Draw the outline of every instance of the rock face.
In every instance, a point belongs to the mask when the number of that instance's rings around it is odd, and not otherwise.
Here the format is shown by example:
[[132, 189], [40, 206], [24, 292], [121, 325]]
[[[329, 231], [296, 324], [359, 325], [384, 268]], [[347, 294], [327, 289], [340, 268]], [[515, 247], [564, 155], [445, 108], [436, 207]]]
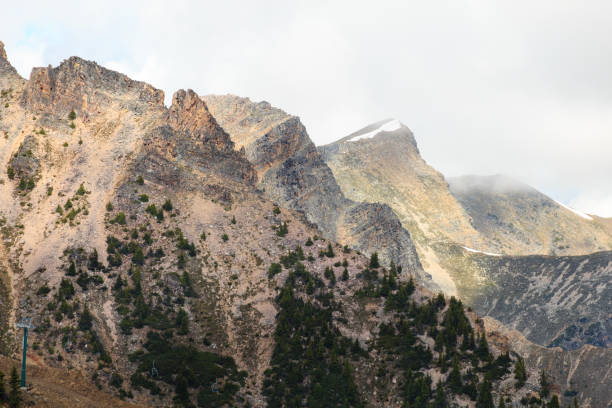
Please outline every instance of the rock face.
[[603, 252], [581, 256], [526, 256], [522, 257], [490, 256], [479, 253], [467, 252], [458, 246], [444, 248], [440, 245], [437, 250], [452, 277], [456, 280], [460, 296], [480, 314], [493, 317], [508, 327], [519, 330], [528, 339], [540, 345], [574, 350], [585, 344], [608, 348], [612, 346], [612, 263], [612, 252]]
[[524, 254], [579, 255], [612, 249], [612, 228], [593, 217], [574, 211], [558, 203], [531, 187], [510, 178], [499, 176], [467, 176], [449, 179], [450, 191], [470, 216], [474, 227], [486, 242], [490, 242], [496, 252], [511, 254]]
[[7, 58], [6, 52], [4, 48], [4, 44], [0, 41], [0, 89], [8, 92], [8, 90], [16, 86], [22, 85], [24, 81], [19, 75], [14, 67], [10, 63]]
[[326, 237], [369, 254], [376, 251], [385, 263], [393, 262], [403, 267], [405, 271], [418, 275], [430, 286], [432, 280], [423, 272], [409, 233], [402, 226], [393, 212], [383, 204], [358, 202], [347, 199], [340, 189], [332, 173], [319, 154], [298, 117], [289, 115], [265, 102], [255, 103], [246, 98], [229, 95], [210, 95], [203, 97], [214, 117], [229, 134], [238, 147], [244, 148], [248, 159], [254, 165], [258, 175], [258, 186], [268, 198], [283, 206], [303, 212], [308, 220], [318, 226]]

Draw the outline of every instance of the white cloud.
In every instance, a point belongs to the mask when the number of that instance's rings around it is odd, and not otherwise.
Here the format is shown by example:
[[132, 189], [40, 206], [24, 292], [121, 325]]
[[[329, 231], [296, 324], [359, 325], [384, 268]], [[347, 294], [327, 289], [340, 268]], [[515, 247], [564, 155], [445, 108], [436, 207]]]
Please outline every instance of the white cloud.
[[302, 118], [316, 144], [336, 140], [369, 123], [394, 116], [413, 129], [426, 160], [447, 175], [509, 173], [558, 199], [586, 212], [612, 213], [612, 206], [606, 198], [612, 189], [612, 93], [612, 3], [605, 1], [502, 1], [478, 0], [421, 2], [382, 0], [374, 3], [362, 1], [307, 2], [187, 1], [33, 2], [4, 9], [0, 37], [21, 73], [28, 76], [30, 65], [56, 64], [72, 54], [95, 60], [165, 90], [167, 102], [178, 88], [192, 88], [200, 93], [233, 93], [268, 102]]

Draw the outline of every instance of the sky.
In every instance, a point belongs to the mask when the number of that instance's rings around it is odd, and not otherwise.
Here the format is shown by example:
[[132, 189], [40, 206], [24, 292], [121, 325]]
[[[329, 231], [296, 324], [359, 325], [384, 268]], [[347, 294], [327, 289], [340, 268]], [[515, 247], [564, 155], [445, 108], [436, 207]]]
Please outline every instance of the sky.
[[393, 116], [413, 130], [424, 160], [449, 177], [467, 174], [505, 174], [532, 185], [557, 200], [587, 213], [612, 217], [612, 1], [521, 1], [468, 0], [438, 1], [227, 1], [136, 1], [72, 2], [58, 0], [21, 2], [2, 8], [0, 31], [10, 61], [25, 78], [33, 66], [55, 65], [75, 54], [163, 89], [168, 103], [176, 89], [190, 88], [201, 94], [230, 93], [265, 101], [301, 118], [315, 144], [327, 144], [369, 124]]

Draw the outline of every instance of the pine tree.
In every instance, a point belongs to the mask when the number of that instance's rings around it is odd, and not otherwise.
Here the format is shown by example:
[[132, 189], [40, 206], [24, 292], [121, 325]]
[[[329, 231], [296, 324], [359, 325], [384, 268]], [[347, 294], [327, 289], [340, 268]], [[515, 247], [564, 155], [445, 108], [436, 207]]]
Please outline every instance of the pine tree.
[[491, 391], [491, 384], [486, 376], [485, 378], [479, 387], [478, 394], [478, 398], [476, 404], [476, 408], [495, 408]]
[[438, 383], [438, 385], [436, 389], [436, 393], [435, 398], [433, 405], [433, 408], [448, 408], [449, 406], [446, 395], [443, 388], [441, 383]]
[[560, 405], [559, 400], [557, 395], [553, 395], [553, 396], [550, 401], [546, 406], [548, 408], [560, 408]]
[[519, 357], [515, 364], [515, 371], [514, 369], [515, 377], [516, 381], [517, 379], [516, 388], [521, 388], [525, 383], [527, 378], [525, 364], [523, 359]]
[[6, 391], [4, 379], [4, 374], [1, 370], [0, 372], [0, 404], [6, 402], [8, 397]]
[[543, 398], [548, 398], [548, 397], [550, 393], [550, 384], [547, 376], [545, 372], [545, 371], [542, 370], [540, 374], [540, 385], [541, 389], [540, 394]]
[[17, 408], [21, 406], [22, 400], [21, 392], [20, 387], [20, 380], [17, 371], [16, 367], [12, 367], [11, 376], [9, 382], [10, 391], [8, 397], [8, 403], [10, 408]]
[[91, 314], [88, 309], [87, 305], [85, 305], [82, 313], [81, 314], [78, 325], [79, 325], [79, 330], [83, 331], [84, 332], [90, 330], [92, 327], [92, 323], [93, 319]]
[[370, 259], [369, 268], [374, 269], [376, 269], [380, 267], [378, 256], [377, 252], [375, 252], [371, 255]]
[[489, 351], [488, 343], [486, 337], [484, 333], [481, 333], [479, 340], [478, 346], [475, 353], [479, 358], [482, 361], [487, 361], [491, 358]]
[[341, 279], [344, 281], [347, 281], [349, 278], [349, 274], [347, 268], [345, 267], [343, 271]]
[[452, 363], [452, 368], [447, 379], [447, 383], [452, 391], [457, 394], [461, 391], [463, 387], [459, 365], [457, 357], [455, 356]]
[[506, 408], [506, 407], [503, 396], [500, 395], [498, 406], [498, 408]]

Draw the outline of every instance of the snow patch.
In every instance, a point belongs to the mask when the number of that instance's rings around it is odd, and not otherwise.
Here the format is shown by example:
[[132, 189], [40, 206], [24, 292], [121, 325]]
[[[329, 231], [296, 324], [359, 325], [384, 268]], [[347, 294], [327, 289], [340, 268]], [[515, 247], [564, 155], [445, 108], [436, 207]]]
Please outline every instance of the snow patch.
[[555, 203], [564, 208], [570, 211], [584, 219], [591, 220], [592, 222], [593, 218], [586, 214], [567, 206], [557, 201], [555, 201]]
[[401, 123], [396, 119], [392, 119], [383, 124], [378, 128], [374, 130], [354, 137], [347, 141], [357, 141], [357, 140], [373, 138], [375, 136], [379, 133], [384, 131], [389, 132], [397, 130], [401, 128]]
[[496, 256], [498, 257], [503, 255], [501, 254], [485, 252], [473, 249], [468, 247], [462, 246], [462, 248], [463, 248], [469, 252], [475, 253], [479, 253], [491, 256]]

